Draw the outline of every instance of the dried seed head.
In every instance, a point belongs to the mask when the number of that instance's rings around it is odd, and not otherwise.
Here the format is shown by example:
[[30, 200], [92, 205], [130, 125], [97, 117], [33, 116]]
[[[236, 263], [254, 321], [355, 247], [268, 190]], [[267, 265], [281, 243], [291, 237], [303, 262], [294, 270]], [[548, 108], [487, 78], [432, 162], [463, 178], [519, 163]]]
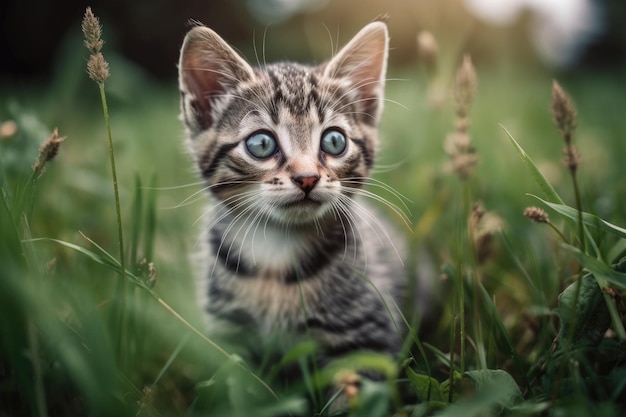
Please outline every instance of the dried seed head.
[[153, 262], [149, 262], [144, 258], [138, 263], [137, 267], [140, 272], [145, 283], [149, 288], [153, 288], [157, 281], [158, 272]]
[[99, 83], [103, 83], [109, 76], [108, 64], [100, 51], [104, 43], [101, 38], [101, 26], [98, 18], [92, 13], [90, 6], [86, 10], [82, 23], [82, 28], [85, 38], [84, 44], [91, 53], [87, 65], [87, 73], [91, 79]]
[[475, 235], [478, 231], [478, 227], [480, 222], [485, 214], [484, 206], [479, 202], [475, 202], [472, 206], [472, 210], [470, 214], [468, 225], [470, 234]]
[[572, 173], [576, 172], [581, 160], [580, 154], [575, 146], [571, 142], [565, 146], [563, 150], [563, 163]]
[[556, 80], [553, 80], [552, 93], [552, 109], [553, 119], [566, 143], [567, 144], [571, 143], [571, 138], [576, 126], [575, 121], [576, 115], [576, 111], [571, 99], [558, 83]]
[[109, 65], [103, 57], [102, 53], [99, 52], [91, 55], [87, 64], [87, 72], [90, 78], [95, 81], [99, 83], [103, 83], [109, 76]]
[[42, 175], [45, 169], [47, 163], [51, 161], [55, 158], [57, 154], [61, 144], [67, 137], [58, 137], [58, 129], [55, 128], [52, 134], [41, 146], [39, 150], [39, 154], [32, 168], [35, 173], [35, 177], [38, 178]]
[[463, 133], [456, 131], [447, 135], [444, 144], [444, 149], [449, 156], [453, 158], [459, 154], [470, 153], [476, 152], [471, 143], [470, 137], [467, 133]]
[[451, 162], [451, 169], [461, 180], [465, 180], [469, 179], [472, 175], [475, 167], [479, 159], [477, 153], [462, 153], [454, 156]]
[[471, 123], [469, 117], [458, 117], [455, 121], [455, 128], [457, 132], [464, 133], [468, 132]]
[[469, 109], [469, 107], [472, 101], [477, 88], [477, 77], [470, 55], [465, 55], [461, 64], [456, 74], [454, 91], [457, 108], [457, 114], [461, 117], [465, 117]]
[[423, 62], [427, 69], [430, 73], [434, 73], [437, 65], [438, 53], [438, 45], [436, 40], [432, 33], [428, 31], [420, 31], [417, 36], [417, 42], [418, 56], [421, 62]]
[[549, 217], [547, 213], [542, 209], [534, 206], [532, 207], [527, 207], [523, 213], [525, 217], [529, 218], [532, 222], [537, 223], [549, 223]]
[[94, 54], [99, 53], [104, 43], [101, 38], [101, 26], [99, 20], [93, 13], [90, 7], [87, 7], [82, 23], [82, 30], [85, 37], [84, 43], [91, 53]]
[[495, 251], [493, 241], [493, 237], [495, 233], [502, 229], [503, 222], [501, 217], [493, 212], [485, 210], [481, 203], [474, 203], [468, 222], [468, 230], [473, 241], [477, 260], [481, 265], [494, 255]]

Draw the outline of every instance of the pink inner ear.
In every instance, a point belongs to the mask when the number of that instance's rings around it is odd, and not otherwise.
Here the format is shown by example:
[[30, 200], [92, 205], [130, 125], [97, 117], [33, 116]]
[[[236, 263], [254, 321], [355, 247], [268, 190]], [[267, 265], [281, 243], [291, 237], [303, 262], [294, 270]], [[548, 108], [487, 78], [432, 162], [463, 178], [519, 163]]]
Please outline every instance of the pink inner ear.
[[204, 128], [208, 127], [212, 124], [211, 115], [211, 98], [222, 93], [224, 89], [219, 80], [220, 76], [218, 72], [207, 63], [207, 60], [199, 56], [198, 51], [188, 51], [182, 62], [183, 66], [181, 69], [182, 82], [185, 87], [186, 92], [193, 96], [192, 104], [199, 122]]
[[325, 75], [334, 78], [340, 78], [349, 80], [351, 87], [357, 94], [362, 113], [366, 113], [371, 117], [370, 121], [377, 122], [381, 113], [387, 54], [387, 34], [385, 25], [379, 22], [370, 24], [360, 31], [329, 63], [325, 70]]
[[213, 122], [213, 113], [216, 97], [223, 95], [229, 88], [235, 88], [241, 82], [248, 80], [255, 75], [252, 69], [222, 38], [209, 28], [203, 27], [196, 27], [190, 31], [184, 41], [180, 64], [180, 84], [182, 92], [189, 96], [195, 119], [202, 128], [209, 128]]

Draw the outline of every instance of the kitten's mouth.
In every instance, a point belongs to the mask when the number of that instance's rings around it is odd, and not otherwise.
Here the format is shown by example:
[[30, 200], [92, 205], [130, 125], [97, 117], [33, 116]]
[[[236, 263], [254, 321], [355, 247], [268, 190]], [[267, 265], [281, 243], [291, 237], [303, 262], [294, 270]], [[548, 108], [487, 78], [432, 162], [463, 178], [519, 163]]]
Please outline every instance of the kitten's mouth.
[[306, 209], [317, 208], [321, 206], [323, 202], [313, 200], [308, 197], [304, 197], [304, 198], [297, 200], [284, 203], [281, 206], [288, 209], [295, 208], [302, 208]]

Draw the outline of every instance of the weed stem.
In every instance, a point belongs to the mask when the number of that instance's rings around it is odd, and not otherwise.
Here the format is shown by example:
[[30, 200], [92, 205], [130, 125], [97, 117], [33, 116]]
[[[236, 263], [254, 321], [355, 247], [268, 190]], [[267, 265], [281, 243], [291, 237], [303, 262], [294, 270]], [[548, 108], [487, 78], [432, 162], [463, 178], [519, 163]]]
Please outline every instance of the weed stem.
[[127, 288], [125, 276], [125, 271], [126, 267], [123, 234], [118, 182], [115, 161], [114, 149], [111, 131], [109, 114], [104, 86], [104, 82], [98, 82], [105, 122], [107, 131], [109, 148], [109, 155], [112, 174], [115, 200], [118, 235], [120, 266], [120, 278], [117, 291], [119, 307], [117, 317], [120, 323], [118, 345], [118, 357], [122, 357], [124, 349], [124, 342], [126, 335], [126, 296]]

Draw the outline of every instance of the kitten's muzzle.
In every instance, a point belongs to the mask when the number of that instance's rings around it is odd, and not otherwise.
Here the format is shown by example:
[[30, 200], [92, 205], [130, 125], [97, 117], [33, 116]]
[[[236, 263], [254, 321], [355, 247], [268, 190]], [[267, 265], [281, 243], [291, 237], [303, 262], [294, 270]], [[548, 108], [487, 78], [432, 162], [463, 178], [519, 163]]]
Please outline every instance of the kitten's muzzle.
[[307, 196], [311, 192], [320, 179], [320, 175], [297, 175], [290, 178], [294, 184], [296, 184]]

